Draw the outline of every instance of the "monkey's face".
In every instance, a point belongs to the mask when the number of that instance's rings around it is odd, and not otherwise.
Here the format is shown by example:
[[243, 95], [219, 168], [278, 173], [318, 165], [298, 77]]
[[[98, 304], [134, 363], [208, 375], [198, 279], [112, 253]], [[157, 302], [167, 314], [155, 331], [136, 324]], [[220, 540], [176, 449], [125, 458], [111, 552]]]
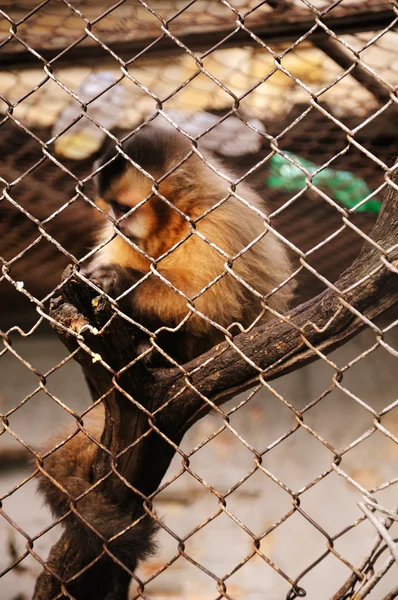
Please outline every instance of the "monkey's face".
[[132, 167], [126, 169], [120, 177], [113, 178], [105, 189], [101, 198], [96, 199], [96, 204], [113, 219], [116, 223], [117, 228], [127, 237], [136, 242], [144, 240], [151, 234], [153, 217], [151, 205], [152, 183], [150, 179], [141, 174], [138, 170]]
[[122, 146], [122, 152], [111, 146], [93, 167], [99, 169], [96, 180], [100, 198], [96, 203], [115, 220], [116, 229], [142, 248], [151, 241], [152, 250], [156, 239], [163, 248], [167, 240], [169, 247], [182, 238], [187, 225], [186, 215], [190, 217], [194, 203], [190, 197], [196, 180], [197, 197], [200, 197], [201, 182], [195, 165], [200, 161], [192, 151], [191, 143], [181, 134], [170, 127], [160, 127], [150, 124], [135, 132]]
[[152, 181], [133, 167], [128, 167], [120, 177], [113, 179], [103, 192], [102, 197], [96, 199], [97, 205], [115, 221], [116, 230], [120, 230], [124, 235], [154, 258], [156, 258], [165, 252], [186, 235], [189, 225], [179, 211], [172, 208], [163, 198], [167, 199], [172, 205], [175, 198], [175, 182], [173, 177], [168, 177], [161, 182], [158, 187], [158, 193], [154, 192]]

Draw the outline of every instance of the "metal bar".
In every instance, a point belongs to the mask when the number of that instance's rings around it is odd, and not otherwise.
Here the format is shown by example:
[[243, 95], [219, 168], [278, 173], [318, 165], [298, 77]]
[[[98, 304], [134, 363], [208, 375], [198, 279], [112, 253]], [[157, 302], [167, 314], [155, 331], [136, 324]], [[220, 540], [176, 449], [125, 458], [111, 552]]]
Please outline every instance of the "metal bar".
[[[290, 10], [281, 15], [280, 11], [269, 15], [265, 22], [250, 26], [250, 31], [266, 43], [277, 43], [293, 41], [306, 33], [314, 24], [314, 17], [308, 17], [308, 11], [301, 12]], [[352, 14], [333, 11], [333, 15], [326, 15], [322, 21], [338, 35], [343, 35], [368, 31], [377, 31], [391, 24], [394, 14], [391, 8], [372, 12], [368, 9], [358, 9]], [[95, 58], [100, 58], [102, 62], [115, 61], [111, 54], [106, 54], [100, 45], [84, 43], [84, 45], [77, 45], [65, 52], [65, 46], [50, 49], [37, 46], [35, 50], [46, 62], [55, 61], [58, 66], [79, 62], [79, 64], [91, 63]], [[145, 50], [147, 57], [165, 53], [180, 54], [185, 51], [170, 38], [166, 35], [150, 48], [146, 49], [157, 37], [111, 43], [107, 44], [105, 36], [103, 42], [124, 61], [128, 61], [137, 54]], [[222, 42], [225, 37], [231, 33], [231, 26], [223, 28], [219, 27], [215, 30], [209, 29], [199, 33], [190, 33], [178, 35], [179, 40], [193, 51], [199, 51], [211, 48]], [[38, 57], [24, 48], [19, 51], [13, 50], [1, 53], [1, 64], [3, 69], [38, 67]], [[256, 41], [243, 30], [239, 30], [231, 37], [223, 43], [223, 48], [256, 45]], [[317, 43], [328, 39], [327, 33], [320, 29], [312, 34], [310, 40]], [[56, 57], [63, 51], [62, 57]]]
[[[374, 77], [361, 65], [357, 64], [355, 68], [350, 72], [351, 76], [370, 92], [376, 99], [381, 106], [390, 100], [390, 93], [388, 89]], [[355, 60], [337, 41], [329, 37], [325, 37], [315, 40], [314, 45], [320, 49], [330, 58], [345, 70], [351, 68]]]

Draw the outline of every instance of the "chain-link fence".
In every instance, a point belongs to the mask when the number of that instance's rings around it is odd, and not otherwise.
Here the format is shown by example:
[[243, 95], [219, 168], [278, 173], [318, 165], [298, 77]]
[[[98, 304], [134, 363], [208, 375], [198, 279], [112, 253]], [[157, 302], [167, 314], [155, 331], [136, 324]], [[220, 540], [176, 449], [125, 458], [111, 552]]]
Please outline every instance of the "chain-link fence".
[[0, 12], [1, 277], [0, 490], [0, 596], [6, 600], [41, 599], [283, 599], [392, 599], [398, 597], [397, 461], [398, 423], [396, 330], [398, 193], [396, 166], [398, 131], [397, 2], [391, 1], [224, 0], [112, 1], [23, 0], [3, 3]]

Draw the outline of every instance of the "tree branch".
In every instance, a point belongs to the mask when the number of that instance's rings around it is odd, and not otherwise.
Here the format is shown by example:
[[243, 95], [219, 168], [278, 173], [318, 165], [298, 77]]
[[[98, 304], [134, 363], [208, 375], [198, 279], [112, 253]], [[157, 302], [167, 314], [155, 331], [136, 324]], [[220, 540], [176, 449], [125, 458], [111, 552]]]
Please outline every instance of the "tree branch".
[[[185, 432], [211, 409], [209, 401], [218, 405], [257, 382], [260, 374], [266, 381], [295, 370], [319, 358], [319, 353], [330, 352], [358, 333], [368, 323], [398, 301], [398, 178], [396, 170], [395, 185], [390, 186], [377, 222], [370, 236], [373, 242], [366, 243], [359, 257], [334, 285], [315, 298], [267, 324], [222, 344], [179, 369], [148, 369], [135, 359], [134, 332], [128, 331], [108, 302], [95, 300], [92, 288], [78, 280], [72, 271], [67, 272], [62, 297], [53, 302], [51, 316], [59, 325], [57, 333], [70, 351], [78, 349], [78, 340], [70, 331], [80, 331], [84, 339], [76, 356], [89, 382], [94, 399], [102, 398], [106, 411], [105, 426], [93, 459], [90, 491], [70, 489], [63, 493], [47, 478], [41, 486], [54, 487], [56, 514], [66, 514], [72, 508], [73, 515], [65, 520], [65, 533], [51, 552], [47, 568], [38, 579], [34, 600], [51, 600], [56, 590], [60, 599], [72, 596], [77, 600], [126, 600], [129, 581], [138, 561], [149, 551], [153, 527], [149, 518], [144, 516], [150, 509], [149, 497], [157, 488]], [[62, 447], [44, 460], [44, 473], [57, 465]], [[113, 536], [126, 528], [126, 519], [130, 523], [136, 520], [138, 524], [114, 542]], [[108, 517], [103, 508], [105, 500], [109, 505], [113, 530], [106, 526]], [[88, 568], [90, 560], [102, 556], [94, 567]], [[107, 585], [98, 586], [104, 577]], [[102, 359], [93, 362], [93, 355]], [[115, 555], [122, 566], [113, 560]]]
[[[358, 333], [370, 321], [398, 302], [398, 188], [391, 187], [386, 194], [379, 217], [370, 235], [375, 244], [366, 242], [359, 256], [348, 270], [344, 272], [334, 285], [316, 297], [285, 314], [283, 321], [276, 319], [256, 329], [251, 333], [237, 335], [232, 342], [239, 352], [226, 342], [186, 365], [185, 370], [194, 374], [189, 378], [193, 386], [200, 394], [196, 394], [191, 388], [187, 388], [180, 374], [169, 370], [157, 376], [158, 384], [168, 388], [167, 398], [178, 396], [171, 410], [180, 416], [182, 423], [186, 422], [187, 430], [199, 418], [209, 411], [209, 406], [202, 401], [203, 395], [217, 404], [221, 404], [237, 393], [253, 385], [258, 378], [258, 371], [262, 372], [265, 380], [270, 380], [298, 369], [320, 357], [313, 348], [324, 353], [330, 352]], [[169, 418], [167, 409], [161, 419], [166, 425]], [[398, 182], [398, 170], [396, 170], [393, 181]], [[384, 249], [382, 254], [376, 245]]]

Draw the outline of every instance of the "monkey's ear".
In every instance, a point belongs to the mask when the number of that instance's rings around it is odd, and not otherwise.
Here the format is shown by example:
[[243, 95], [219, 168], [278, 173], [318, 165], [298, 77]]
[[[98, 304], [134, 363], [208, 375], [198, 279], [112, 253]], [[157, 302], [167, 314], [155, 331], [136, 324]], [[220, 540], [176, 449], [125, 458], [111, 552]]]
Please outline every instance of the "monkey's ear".
[[104, 161], [100, 158], [98, 158], [93, 164], [93, 172], [94, 172], [102, 165], [100, 164]]
[[[103, 162], [102, 158], [98, 158], [93, 164], [93, 173], [97, 173], [95, 172], [100, 168], [103, 163]], [[98, 174], [94, 175], [93, 180], [96, 190], [97, 194], [99, 191], [99, 179], [100, 171]], [[97, 204], [97, 199], [96, 202]]]

